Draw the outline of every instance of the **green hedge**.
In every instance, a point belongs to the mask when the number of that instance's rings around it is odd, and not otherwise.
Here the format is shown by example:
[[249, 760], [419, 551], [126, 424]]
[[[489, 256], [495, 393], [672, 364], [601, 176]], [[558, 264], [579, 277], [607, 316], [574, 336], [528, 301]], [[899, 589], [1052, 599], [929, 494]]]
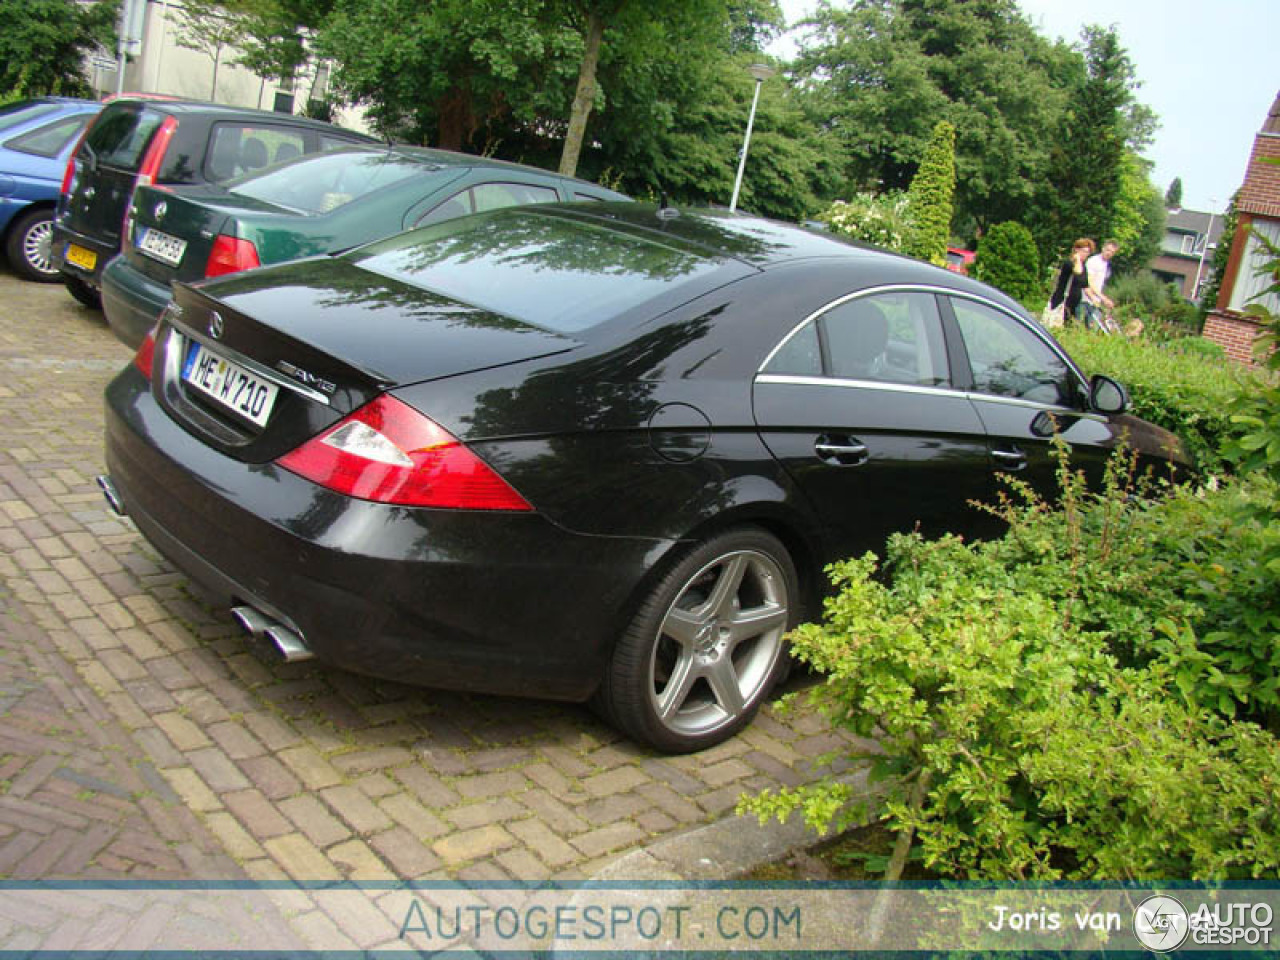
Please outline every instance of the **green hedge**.
[[1235, 429], [1230, 419], [1232, 404], [1242, 389], [1257, 389], [1257, 378], [1229, 360], [1214, 358], [1202, 349], [1182, 349], [1177, 340], [1160, 343], [1106, 335], [1076, 327], [1055, 331], [1056, 337], [1090, 377], [1099, 372], [1113, 377], [1129, 388], [1134, 414], [1181, 436], [1199, 468], [1207, 473], [1219, 472], [1223, 466], [1219, 453], [1223, 443]]
[[[1020, 487], [998, 510], [1011, 525], [1007, 537], [982, 544], [899, 535], [891, 539], [882, 575], [872, 554], [830, 568], [839, 593], [827, 602], [823, 624], [805, 624], [792, 634], [793, 650], [827, 677], [809, 695], [833, 724], [877, 740], [872, 774], [883, 782], [888, 825], [919, 843], [927, 866], [949, 877], [989, 880], [1253, 879], [1280, 876], [1280, 752], [1274, 735], [1280, 692], [1280, 572], [1253, 561], [1280, 541], [1280, 529], [1266, 518], [1276, 506], [1276, 489], [1263, 479], [1213, 490], [1178, 489], [1157, 500], [1129, 495], [1128, 462], [1116, 457], [1103, 495], [1087, 495], [1082, 478], [1064, 472], [1063, 508], [1053, 510]], [[832, 778], [804, 787], [765, 792], [741, 805], [765, 818], [802, 812], [810, 826], [848, 828], [862, 816], [845, 784]]]

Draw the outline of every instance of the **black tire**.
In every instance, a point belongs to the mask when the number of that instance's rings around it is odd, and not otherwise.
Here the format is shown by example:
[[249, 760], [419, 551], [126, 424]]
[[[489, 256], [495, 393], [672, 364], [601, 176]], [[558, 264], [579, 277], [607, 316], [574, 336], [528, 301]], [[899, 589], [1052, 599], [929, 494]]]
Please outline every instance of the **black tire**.
[[81, 304], [95, 310], [101, 310], [101, 298], [99, 292], [84, 281], [77, 277], [64, 273], [62, 279], [69, 293]]
[[39, 282], [55, 282], [61, 279], [61, 273], [52, 263], [52, 245], [53, 211], [46, 207], [26, 211], [15, 220], [8, 235], [6, 247], [7, 258], [12, 268], [24, 278]]
[[693, 548], [653, 587], [619, 640], [596, 699], [598, 709], [633, 739], [668, 753], [686, 753], [706, 749], [729, 738], [748, 725], [772, 689], [787, 672], [788, 655], [783, 635], [799, 621], [800, 594], [795, 566], [783, 544], [761, 529], [745, 527], [723, 532]]

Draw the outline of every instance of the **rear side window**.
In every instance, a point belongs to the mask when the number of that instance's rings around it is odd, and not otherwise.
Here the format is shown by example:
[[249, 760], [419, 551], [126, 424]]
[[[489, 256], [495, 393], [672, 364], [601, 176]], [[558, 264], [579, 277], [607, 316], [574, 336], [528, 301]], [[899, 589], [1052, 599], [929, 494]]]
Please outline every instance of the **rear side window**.
[[417, 227], [441, 222], [475, 212], [484, 212], [510, 206], [554, 202], [559, 200], [559, 193], [553, 188], [538, 185], [515, 183], [487, 183], [474, 186], [455, 195], [434, 208], [418, 220]]
[[55, 157], [81, 132], [91, 115], [79, 115], [61, 119], [55, 122], [7, 141], [4, 145], [10, 149], [42, 157]]
[[1072, 405], [1074, 376], [1065, 361], [1027, 327], [1012, 318], [984, 305], [959, 298], [950, 298], [962, 334], [972, 369], [974, 388], [978, 392], [1054, 405]]
[[213, 182], [220, 182], [251, 173], [273, 164], [282, 162], [308, 152], [305, 134], [301, 129], [266, 124], [218, 123], [213, 128], [205, 169], [206, 176]]
[[767, 362], [763, 372], [776, 374], [809, 375], [925, 386], [945, 386], [950, 384], [941, 324], [934, 295], [922, 292], [896, 292], [856, 298], [838, 304], [791, 334]]
[[138, 170], [147, 144], [164, 119], [162, 115], [149, 110], [127, 108], [112, 109], [107, 107], [89, 132], [86, 143], [96, 156], [99, 163], [133, 172]]

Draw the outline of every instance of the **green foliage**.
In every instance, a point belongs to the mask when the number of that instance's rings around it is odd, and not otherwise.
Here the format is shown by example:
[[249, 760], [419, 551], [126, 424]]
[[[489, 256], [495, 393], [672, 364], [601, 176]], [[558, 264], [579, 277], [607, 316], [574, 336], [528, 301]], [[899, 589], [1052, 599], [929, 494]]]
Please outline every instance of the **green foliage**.
[[1165, 226], [1165, 207], [1158, 189], [1150, 180], [1151, 163], [1131, 151], [1126, 151], [1121, 159], [1119, 184], [1109, 234], [1097, 238], [1100, 245], [1105, 239], [1114, 239], [1120, 247], [1111, 264], [1114, 274], [1147, 272], [1146, 267], [1158, 256]]
[[1042, 298], [1044, 284], [1040, 269], [1040, 259], [1030, 232], [1025, 226], [1015, 221], [994, 225], [980, 241], [974, 265], [974, 274], [977, 279], [995, 286], [1020, 302], [1031, 303]]
[[1107, 293], [1116, 303], [1116, 316], [1122, 320], [1139, 319], [1149, 325], [1154, 321], [1159, 325], [1179, 328], [1182, 336], [1199, 334], [1200, 327], [1194, 307], [1183, 298], [1177, 286], [1160, 280], [1148, 271], [1144, 270], [1117, 276], [1108, 283]]
[[1051, 263], [1079, 237], [1090, 237], [1100, 242], [1113, 233], [1126, 147], [1135, 129], [1133, 92], [1137, 86], [1133, 64], [1119, 42], [1114, 28], [1087, 27], [1082, 33], [1086, 71], [1083, 83], [1075, 87], [1053, 140], [1052, 156], [1040, 208], [1040, 215], [1033, 228], [1042, 256]]
[[1037, 34], [1012, 0], [964, 3], [935, 0], [887, 0], [849, 5], [821, 4], [804, 26], [810, 34], [793, 67], [814, 123], [829, 131], [845, 180], [843, 193], [896, 191], [907, 187], [937, 123], [945, 119], [956, 128], [956, 222], [963, 233], [1011, 219], [1026, 223], [1036, 205], [1035, 188], [1047, 175], [1050, 132], [1058, 128], [1071, 77], [1084, 72], [1080, 55]]
[[1235, 204], [1237, 195], [1233, 194], [1229, 202], [1224, 216], [1223, 229], [1212, 257], [1206, 268], [1209, 272], [1209, 278], [1202, 287], [1198, 315], [1201, 325], [1209, 310], [1216, 307], [1238, 225], [1238, 215]]
[[83, 57], [98, 47], [115, 49], [115, 26], [120, 7], [119, 0], [104, 0], [89, 5], [69, 0], [0, 0], [0, 81], [0, 90], [12, 99], [51, 94], [71, 96], [91, 96], [93, 92], [82, 72]]
[[828, 224], [833, 232], [866, 243], [897, 252], [903, 252], [914, 229], [914, 224], [907, 195], [901, 191], [877, 196], [867, 193], [855, 194], [850, 201], [837, 201], [819, 215], [819, 219]]
[[1164, 204], [1166, 208], [1173, 210], [1180, 209], [1182, 205], [1183, 184], [1180, 177], [1176, 176], [1171, 182], [1164, 196]]
[[955, 128], [947, 121], [938, 121], [917, 172], [908, 190], [908, 204], [915, 227], [908, 235], [907, 254], [943, 266], [950, 237], [956, 176], [955, 163]]
[[[825, 682], [807, 695], [834, 724], [877, 741], [872, 774], [883, 781], [884, 811], [893, 829], [914, 831], [929, 867], [952, 877], [989, 880], [1215, 879], [1273, 877], [1280, 868], [1280, 755], [1274, 738], [1252, 720], [1275, 719], [1280, 652], [1280, 574], [1251, 566], [1250, 559], [1280, 534], [1251, 513], [1250, 501], [1274, 499], [1274, 489], [1249, 487], [1210, 491], [1173, 490], [1157, 502], [1133, 494], [1128, 457], [1115, 457], [1101, 495], [1086, 494], [1082, 477], [1062, 468], [1062, 509], [1054, 510], [1016, 483], [996, 510], [1010, 525], [1005, 538], [981, 544], [898, 535], [889, 541], [884, 583], [872, 555], [829, 568], [839, 592], [826, 603], [824, 623], [803, 625], [791, 635], [796, 655], [825, 674]], [[767, 792], [741, 805], [763, 817], [801, 813], [813, 828], [846, 827], [862, 816], [846, 787], [831, 779], [806, 787]], [[920, 804], [911, 801], [918, 784], [928, 785]]]
[[1250, 375], [1225, 359], [1214, 362], [1188, 352], [1142, 338], [1135, 340], [1098, 333], [1075, 326], [1055, 331], [1055, 335], [1088, 375], [1104, 373], [1124, 383], [1130, 392], [1134, 414], [1169, 430], [1181, 437], [1196, 465], [1207, 474], [1222, 470], [1223, 464], [1218, 451], [1234, 430], [1230, 414], [1238, 392], [1253, 384]]

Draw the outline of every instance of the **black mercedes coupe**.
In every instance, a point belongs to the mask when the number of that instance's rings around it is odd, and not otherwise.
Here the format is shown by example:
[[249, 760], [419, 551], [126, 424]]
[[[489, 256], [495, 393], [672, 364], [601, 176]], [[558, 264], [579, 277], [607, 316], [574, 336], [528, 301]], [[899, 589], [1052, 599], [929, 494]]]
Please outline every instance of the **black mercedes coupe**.
[[604, 203], [508, 208], [420, 229], [334, 257], [318, 257], [182, 286], [134, 360], [107, 388], [105, 493], [156, 547], [287, 658], [317, 657], [346, 669], [428, 686], [593, 702], [629, 736], [666, 752], [694, 751], [722, 741], [746, 725], [786, 668], [786, 631], [817, 611], [828, 561], [881, 547], [894, 530], [988, 534], [991, 520], [968, 502], [992, 498], [1002, 471], [1052, 490], [1051, 436], [1062, 433], [1077, 465], [1096, 473], [1123, 433], [1147, 462], [1186, 462], [1175, 437], [1127, 414], [1124, 389], [1104, 376], [1090, 380], [1020, 306], [994, 289], [945, 270], [821, 234], [729, 213]]

